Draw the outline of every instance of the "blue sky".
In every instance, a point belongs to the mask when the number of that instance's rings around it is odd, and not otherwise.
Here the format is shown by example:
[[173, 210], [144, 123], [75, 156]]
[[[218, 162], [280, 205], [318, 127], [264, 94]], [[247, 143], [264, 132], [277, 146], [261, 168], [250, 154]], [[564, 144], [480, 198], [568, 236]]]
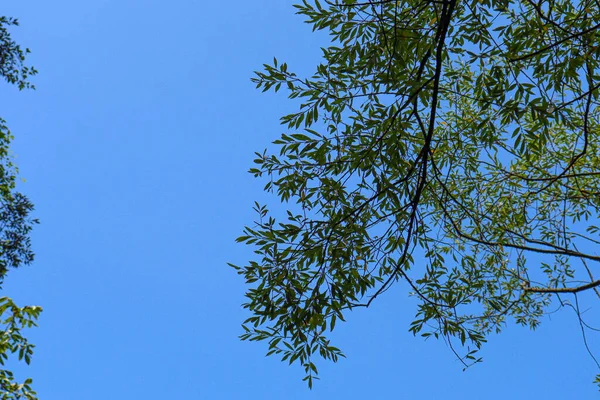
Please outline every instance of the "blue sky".
[[[33, 266], [10, 272], [2, 291], [20, 303], [44, 306], [40, 327], [27, 333], [37, 346], [32, 365], [18, 372], [32, 377], [41, 400], [145, 399], [336, 399], [340, 398], [503, 399], [589, 399], [597, 397], [597, 388], [591, 383], [597, 371], [586, 352], [575, 314], [566, 310], [546, 318], [537, 332], [510, 325], [502, 335], [493, 336], [482, 354], [486, 361], [465, 372], [445, 344], [413, 337], [407, 330], [415, 309], [402, 284], [391, 291], [372, 308], [351, 313], [347, 324], [338, 324], [334, 339], [349, 357], [335, 365], [320, 363], [321, 379], [310, 392], [301, 380], [304, 371], [265, 356], [266, 344], [240, 343], [244, 284], [226, 262], [242, 263], [251, 257], [251, 249], [234, 243], [244, 224], [252, 223], [252, 201], [268, 199], [261, 191], [264, 184], [247, 173], [255, 151], [260, 151], [282, 132], [277, 118], [295, 108], [283, 95], [261, 94], [250, 81], [251, 73], [276, 56], [300, 73], [311, 72], [319, 56], [323, 36], [317, 35], [295, 15], [290, 1], [121, 0], [30, 2], [10, 0], [4, 4], [2, 15], [18, 17], [22, 26], [13, 32], [18, 41], [33, 50], [30, 60], [41, 73], [34, 80], [38, 90], [23, 92], [4, 86], [1, 114], [16, 135], [14, 150], [24, 183], [20, 187], [36, 205], [36, 216], [42, 221], [32, 236], [37, 258]], [[587, 293], [579, 300], [590, 307], [598, 303]], [[589, 336], [591, 348], [600, 349], [599, 336]], [[598, 321], [598, 309], [586, 313], [590, 322]]]

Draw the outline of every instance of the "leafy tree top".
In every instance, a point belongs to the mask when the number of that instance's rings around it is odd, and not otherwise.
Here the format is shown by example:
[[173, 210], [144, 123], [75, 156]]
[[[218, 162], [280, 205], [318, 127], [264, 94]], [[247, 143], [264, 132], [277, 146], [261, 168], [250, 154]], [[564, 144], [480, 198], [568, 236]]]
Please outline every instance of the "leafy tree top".
[[402, 284], [419, 302], [410, 330], [416, 334], [445, 338], [454, 352], [454, 342], [465, 350], [458, 355], [466, 367], [481, 359], [475, 354], [491, 332], [499, 332], [508, 320], [535, 328], [554, 297], [595, 289], [600, 283], [593, 273], [600, 259], [595, 248], [600, 242], [597, 223], [600, 212], [600, 133], [598, 100], [600, 84], [600, 4], [592, 1], [548, 0], [434, 0], [305, 2], [294, 6], [316, 30], [328, 30], [331, 40], [313, 77], [300, 77], [275, 59], [252, 79], [263, 90], [283, 88], [301, 103], [298, 111], [280, 119], [289, 131], [274, 142], [279, 151], [258, 153], [251, 173], [266, 180], [266, 188], [289, 206], [283, 217], [269, 212], [266, 205], [256, 204], [257, 219], [238, 240], [253, 246], [258, 258], [236, 268], [250, 286], [244, 306], [253, 314], [245, 321], [243, 339], [269, 341], [269, 353], [303, 365], [309, 386], [317, 373], [315, 356], [335, 361], [344, 354], [331, 344], [326, 334], [355, 307], [367, 307], [394, 284]]

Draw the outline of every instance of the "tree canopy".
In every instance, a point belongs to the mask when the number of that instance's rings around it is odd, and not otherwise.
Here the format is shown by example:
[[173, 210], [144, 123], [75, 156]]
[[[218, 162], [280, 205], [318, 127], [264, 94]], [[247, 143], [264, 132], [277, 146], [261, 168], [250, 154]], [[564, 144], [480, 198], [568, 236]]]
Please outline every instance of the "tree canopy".
[[[13, 137], [4, 120], [0, 118], [0, 285], [9, 269], [29, 264], [33, 261], [34, 255], [30, 245], [29, 233], [37, 220], [29, 216], [34, 207], [28, 198], [16, 189], [17, 170], [12, 161], [10, 150], [10, 144]], [[4, 296], [0, 298], [0, 398], [4, 400], [17, 399], [36, 400], [36, 393], [31, 387], [32, 380], [28, 378], [21, 383], [17, 381], [12, 371], [4, 367], [11, 354], [15, 354], [19, 360], [23, 360], [29, 365], [34, 347], [22, 333], [22, 329], [35, 326], [42, 309], [37, 306], [19, 307], [11, 298]], [[18, 25], [18, 20], [0, 15], [0, 76], [10, 84], [16, 85], [20, 89], [33, 88], [28, 78], [36, 73], [35, 69], [24, 64], [28, 49], [24, 49], [12, 39], [9, 29]]]
[[242, 266], [233, 265], [249, 286], [245, 306], [252, 314], [243, 324], [243, 340], [268, 341], [268, 353], [303, 365], [309, 386], [317, 373], [316, 356], [335, 361], [343, 354], [326, 336], [353, 308], [369, 306], [395, 284], [401, 284], [419, 303], [410, 330], [415, 334], [445, 339], [466, 367], [481, 360], [476, 353], [490, 333], [499, 332], [509, 322], [536, 328], [552, 302], [578, 309], [577, 294], [597, 291], [600, 235], [600, 107], [600, 5], [597, 1], [545, 0], [430, 0], [306, 1], [293, 6], [315, 30], [327, 30], [331, 39], [313, 76], [300, 77], [285, 63], [274, 60], [252, 79], [262, 91], [284, 89], [300, 103], [298, 111], [280, 118], [287, 130], [268, 151], [258, 152], [251, 173], [266, 180], [265, 189], [286, 204], [286, 213], [256, 203], [257, 220], [237, 240], [253, 246], [257, 257]]

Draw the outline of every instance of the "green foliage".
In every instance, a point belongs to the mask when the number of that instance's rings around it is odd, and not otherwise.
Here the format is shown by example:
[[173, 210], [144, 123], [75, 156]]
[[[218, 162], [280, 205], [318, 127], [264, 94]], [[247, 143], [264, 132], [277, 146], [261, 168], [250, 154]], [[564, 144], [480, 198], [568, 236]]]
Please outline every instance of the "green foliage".
[[24, 65], [25, 57], [31, 51], [27, 48], [23, 49], [11, 37], [9, 30], [10, 26], [18, 26], [18, 20], [10, 17], [0, 16], [0, 74], [8, 83], [15, 84], [21, 89], [30, 88], [35, 88], [28, 80], [30, 76], [37, 74], [35, 68]]
[[[290, 98], [300, 100], [298, 112], [280, 118], [289, 131], [273, 143], [278, 151], [258, 153], [251, 174], [266, 178], [266, 188], [289, 207], [284, 215], [273, 214], [263, 205], [256, 204], [257, 219], [237, 240], [253, 246], [258, 258], [243, 266], [233, 266], [249, 285], [245, 306], [252, 314], [244, 323], [242, 339], [269, 342], [269, 354], [277, 354], [290, 363], [297, 361], [304, 367], [309, 387], [316, 376], [315, 356], [336, 361], [343, 355], [326, 336], [354, 307], [367, 307], [394, 284], [400, 281], [419, 303], [410, 329], [415, 335], [443, 337], [467, 368], [481, 359], [476, 354], [490, 333], [500, 332], [508, 320], [536, 329], [554, 294], [593, 289], [598, 285], [587, 264], [600, 262], [592, 247], [600, 242], [597, 227], [591, 224], [600, 217], [600, 126], [598, 102], [600, 83], [600, 11], [598, 3], [563, 0], [536, 2], [529, 0], [429, 0], [365, 1], [346, 0], [337, 2], [304, 1], [294, 7], [315, 30], [328, 30], [331, 41], [312, 77], [300, 77], [276, 59], [252, 80], [264, 90], [286, 88]], [[455, 346], [464, 348], [461, 356]]]
[[31, 249], [29, 234], [34, 224], [38, 223], [37, 219], [31, 219], [30, 214], [34, 207], [27, 197], [20, 193], [15, 191], [15, 182], [17, 171], [9, 155], [9, 147], [12, 137], [4, 121], [0, 117], [0, 220], [2, 224], [0, 231], [0, 284], [9, 268], [16, 268], [23, 264], [29, 264], [33, 261], [34, 255]]
[[[0, 331], [0, 363], [3, 367], [6, 361], [9, 357], [9, 353], [16, 354], [19, 360], [23, 360], [29, 365], [33, 352], [34, 345], [30, 344], [27, 340], [21, 333], [21, 329], [37, 326], [35, 322], [38, 318], [42, 310], [41, 307], [32, 306], [28, 306], [20, 308], [9, 297], [2, 297], [0, 300], [0, 317], [2, 328]], [[37, 399], [36, 392], [31, 389], [32, 380], [29, 378], [22, 383], [17, 383], [14, 378], [13, 373], [9, 370], [2, 368], [0, 370], [0, 391], [1, 399], [25, 399], [32, 400]]]
[[[16, 182], [17, 171], [10, 154], [10, 144], [13, 137], [4, 120], [0, 118], [0, 283], [2, 283], [9, 268], [14, 268], [31, 263], [34, 257], [30, 244], [29, 232], [38, 221], [29, 215], [33, 210], [33, 205], [28, 198], [16, 190]], [[34, 348], [21, 333], [22, 329], [33, 327], [42, 310], [36, 306], [18, 307], [9, 297], [1, 297], [0, 302], [0, 363], [3, 367], [11, 354], [16, 354], [19, 360], [23, 360], [29, 365]], [[0, 74], [8, 83], [17, 85], [18, 89], [34, 88], [28, 81], [28, 77], [37, 73], [35, 69], [24, 65], [25, 57], [29, 50], [24, 50], [12, 40], [8, 28], [18, 25], [16, 18], [0, 17]], [[37, 399], [36, 394], [31, 387], [32, 380], [28, 377], [22, 384], [16, 381], [12, 372], [2, 367], [0, 371], [0, 399]]]

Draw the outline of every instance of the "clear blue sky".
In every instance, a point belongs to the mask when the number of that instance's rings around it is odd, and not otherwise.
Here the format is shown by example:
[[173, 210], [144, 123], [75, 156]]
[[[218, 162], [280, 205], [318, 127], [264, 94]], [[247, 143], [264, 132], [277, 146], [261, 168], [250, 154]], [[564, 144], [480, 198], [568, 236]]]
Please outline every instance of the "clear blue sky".
[[[593, 399], [599, 394], [592, 382], [596, 370], [583, 345], [575, 314], [566, 310], [547, 318], [537, 333], [511, 325], [482, 351], [485, 361], [464, 373], [445, 343], [413, 337], [407, 330], [415, 309], [401, 284], [370, 309], [353, 312], [347, 324], [338, 324], [334, 339], [349, 357], [336, 364], [320, 363], [321, 379], [310, 392], [301, 380], [304, 371], [264, 356], [267, 345], [239, 342], [240, 323], [247, 315], [242, 308], [244, 283], [225, 262], [242, 263], [251, 257], [251, 249], [233, 243], [243, 226], [253, 220], [253, 200], [266, 198], [261, 192], [264, 183], [247, 174], [255, 150], [261, 150], [282, 132], [277, 118], [294, 107], [283, 95], [260, 94], [249, 80], [253, 71], [276, 56], [298, 72], [311, 72], [318, 58], [321, 39], [293, 13], [292, 1], [124, 0], [75, 1], [69, 0], [27, 2], [12, 0], [3, 2], [2, 14], [19, 18], [22, 26], [13, 32], [18, 41], [32, 49], [31, 62], [41, 71], [34, 81], [39, 90], [23, 93], [4, 85], [0, 115], [7, 120], [16, 138], [14, 149], [24, 182], [21, 187], [37, 206], [36, 216], [42, 220], [32, 237], [37, 258], [33, 266], [9, 273], [2, 292], [23, 304], [41, 304], [45, 309], [38, 328], [27, 333], [38, 346], [31, 366], [18, 372], [32, 376], [41, 400], [222, 399], [361, 399], [365, 398], [474, 399]], [[586, 314], [589, 322], [600, 322], [596, 298], [581, 296], [582, 303], [597, 307]], [[600, 336], [591, 335], [590, 346], [600, 351]]]

